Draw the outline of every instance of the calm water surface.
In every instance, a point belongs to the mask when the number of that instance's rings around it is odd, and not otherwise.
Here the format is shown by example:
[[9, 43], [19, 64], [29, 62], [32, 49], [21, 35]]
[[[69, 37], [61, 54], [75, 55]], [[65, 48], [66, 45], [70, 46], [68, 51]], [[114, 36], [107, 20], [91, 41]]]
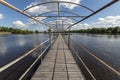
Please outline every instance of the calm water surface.
[[20, 56], [27, 52], [31, 49], [38, 45], [39, 44], [43, 41], [47, 40], [48, 36], [46, 33], [46, 35], [44, 34], [30, 34], [28, 35], [0, 35], [0, 67], [15, 59]]
[[[16, 59], [27, 52], [32, 49], [38, 45], [42, 42], [48, 39], [49, 38], [48, 34], [36, 34], [20, 35], [15, 35], [11, 34], [13, 35], [0, 35], [0, 67], [1, 67]], [[40, 56], [40, 53], [41, 49], [39, 48], [31, 54], [26, 57], [18, 62], [12, 66], [5, 70], [0, 73], [0, 80], [18, 80], [18, 79], [28, 68], [38, 56], [39, 54]], [[44, 45], [43, 46], [44, 49], [48, 44], [49, 42]]]
[[72, 36], [73, 40], [75, 40], [79, 43], [81, 44], [92, 52], [97, 56], [104, 60], [112, 66], [116, 68], [116, 69], [120, 71], [120, 35], [97, 35], [93, 34], [95, 35], [89, 34], [77, 34]]
[[[86, 34], [72, 34], [71, 37], [71, 39], [77, 43], [79, 45], [81, 45], [87, 49], [95, 55], [101, 59], [109, 65], [115, 69], [120, 72], [120, 35], [104, 35]], [[10, 62], [27, 52], [31, 49], [35, 47], [37, 45], [46, 40], [47, 40], [48, 36], [47, 34], [32, 34], [28, 35], [0, 35], [0, 67], [1, 67], [6, 64]], [[75, 48], [80, 52], [79, 55], [82, 56], [83, 59], [86, 64], [91, 71], [93, 73], [97, 80], [120, 80], [120, 77], [115, 77], [113, 73], [108, 71], [106, 67], [94, 59], [89, 55], [87, 54], [82, 50], [78, 47], [74, 45], [71, 45]], [[11, 75], [10, 73], [12, 72], [5, 72], [1, 74], [0, 75], [0, 80], [12, 80], [14, 76], [14, 80], [18, 79], [18, 75], [19, 77], [24, 71], [25, 70], [23, 66], [20, 68], [17, 66], [22, 64], [25, 65], [31, 65], [35, 58], [28, 56], [28, 58], [27, 58], [16, 65], [15, 64], [15, 72], [13, 71]], [[20, 73], [16, 74], [16, 71], [22, 70], [23, 68], [23, 72], [18, 72]], [[14, 70], [14, 69], [11, 68], [10, 70]], [[7, 75], [7, 76], [4, 75], [8, 74]], [[27, 70], [27, 67], [26, 68]]]
[[[72, 34], [71, 37], [72, 40], [76, 42], [77, 42], [78, 45], [81, 45], [87, 49], [99, 58], [115, 69], [119, 72], [120, 72], [120, 35], [104, 35], [88, 34]], [[78, 48], [80, 52], [79, 54], [85, 57], [82, 58], [85, 60], [86, 65], [88, 65], [91, 70], [94, 70], [91, 72], [96, 73], [95, 76], [97, 76], [98, 79], [96, 80], [120, 80], [120, 76], [116, 78], [113, 74], [109, 74], [109, 71], [100, 72], [103, 70], [108, 70], [105, 68], [102, 69], [102, 67], [106, 67], [102, 65], [97, 62], [93, 59], [92, 58], [94, 57], [92, 57], [81, 50], [79, 49], [81, 48], [75, 47]], [[110, 77], [112, 76], [112, 78], [108, 78]]]

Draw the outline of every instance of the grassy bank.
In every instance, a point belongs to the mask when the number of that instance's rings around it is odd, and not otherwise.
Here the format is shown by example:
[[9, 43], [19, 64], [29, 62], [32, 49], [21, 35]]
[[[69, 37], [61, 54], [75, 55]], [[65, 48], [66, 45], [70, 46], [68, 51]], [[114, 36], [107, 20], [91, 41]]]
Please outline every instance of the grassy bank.
[[13, 34], [10, 32], [0, 32], [0, 34]]

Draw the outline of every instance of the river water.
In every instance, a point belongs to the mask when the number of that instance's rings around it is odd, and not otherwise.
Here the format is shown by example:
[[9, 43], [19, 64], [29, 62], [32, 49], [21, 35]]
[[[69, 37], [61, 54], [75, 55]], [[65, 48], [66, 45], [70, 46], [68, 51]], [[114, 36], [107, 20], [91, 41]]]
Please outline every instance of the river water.
[[71, 34], [71, 37], [70, 37], [73, 41], [77, 43], [77, 44], [76, 46], [71, 40], [71, 44], [75, 49], [76, 47], [76, 51], [78, 48], [78, 53], [91, 71], [96, 78], [98, 80], [120, 80], [120, 76], [117, 75], [111, 71], [104, 65], [100, 63], [100, 62], [95, 59], [90, 55], [83, 50], [78, 46], [77, 45], [80, 45], [87, 49], [89, 51], [100, 59], [102, 60], [117, 71], [120, 72], [120, 35], [106, 35], [90, 34]]
[[[81, 45], [91, 52], [93, 54], [113, 68], [119, 72], [120, 72], [120, 35], [105, 35], [87, 34], [71, 34], [71, 36], [70, 38], [78, 44], [76, 45], [71, 41], [71, 45], [74, 47], [85, 63], [97, 80], [120, 80], [120, 76], [116, 76], [116, 74], [109, 70], [106, 66], [102, 64], [91, 56], [91, 55], [88, 54], [78, 46], [77, 45]], [[20, 56], [24, 54], [42, 42], [48, 39], [49, 36], [46, 34], [30, 34], [28, 35], [0, 35], [0, 67], [1, 67], [14, 60]], [[25, 70], [26, 69], [31, 65], [36, 58], [36, 57], [32, 55], [33, 56], [29, 56], [25, 59], [21, 61], [14, 65], [14, 67], [10, 67], [10, 69], [3, 71], [5, 72], [0, 73], [0, 80], [17, 80], [20, 75], [21, 77], [21, 75]], [[66, 36], [66, 41], [67, 39], [67, 34]], [[20, 66], [20, 65], [24, 65], [25, 66]], [[39, 49], [38, 52], [40, 51]]]
[[[49, 37], [49, 35], [47, 34], [29, 34], [25, 35], [19, 34], [21, 35], [12, 34], [8, 34], [10, 35], [0, 35], [0, 67], [1, 67], [16, 59], [27, 52], [32, 49], [38, 45], [42, 42], [48, 39]], [[17, 80], [18, 78], [19, 76], [20, 78], [21, 72], [22, 74], [25, 70], [26, 69], [29, 67], [38, 56], [35, 56], [40, 54], [38, 54], [35, 54], [31, 55], [27, 57], [13, 66], [14, 67], [9, 67], [11, 68], [0, 73], [0, 80]], [[40, 53], [40, 50], [38, 50], [38, 53]], [[20, 66], [23, 65], [25, 66]]]

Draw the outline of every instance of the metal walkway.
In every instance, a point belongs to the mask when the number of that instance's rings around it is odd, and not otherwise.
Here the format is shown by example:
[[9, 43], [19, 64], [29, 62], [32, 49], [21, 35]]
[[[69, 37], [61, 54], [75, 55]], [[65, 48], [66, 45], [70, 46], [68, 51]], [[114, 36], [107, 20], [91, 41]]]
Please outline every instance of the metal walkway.
[[74, 59], [69, 49], [68, 50], [68, 46], [65, 43], [61, 35], [59, 35], [57, 39], [51, 48], [51, 49], [48, 53], [45, 58], [42, 62], [40, 66], [38, 68], [34, 75], [32, 76], [31, 80], [85, 80], [85, 79], [79, 68]]

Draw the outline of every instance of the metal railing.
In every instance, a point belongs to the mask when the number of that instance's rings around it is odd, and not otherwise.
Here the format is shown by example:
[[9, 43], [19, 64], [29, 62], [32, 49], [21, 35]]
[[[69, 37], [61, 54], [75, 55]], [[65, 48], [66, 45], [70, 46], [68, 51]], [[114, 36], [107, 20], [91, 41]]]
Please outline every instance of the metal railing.
[[[57, 37], [52, 37], [51, 39], [49, 38], [45, 41], [41, 43], [34, 48], [29, 51], [23, 55], [19, 57], [13, 61], [5, 65], [0, 68], [0, 73], [3, 73], [8, 70], [12, 67], [20, 62], [27, 57], [35, 53], [36, 53], [36, 52], [38, 48], [39, 54], [38, 52], [38, 57], [36, 58], [32, 64], [31, 66], [30, 64], [30, 66], [22, 75], [19, 79], [20, 80], [27, 80], [27, 78], [28, 78], [32, 75], [34, 71], [33, 72], [32, 69], [35, 65], [36, 69], [37, 67], [41, 62], [43, 58], [44, 58], [47, 53], [47, 51], [51, 48], [49, 47], [53, 44]], [[32, 71], [32, 73], [29, 74], [29, 72], [31, 72]]]
[[[65, 42], [68, 44], [69, 42], [69, 48], [71, 50], [72, 54], [74, 57], [78, 65], [82, 71], [85, 76], [87, 80], [96, 80], [101, 77], [104, 77], [105, 75], [105, 79], [107, 76], [107, 79], [111, 80], [115, 80], [119, 78], [120, 78], [119, 75], [120, 77], [120, 72], [118, 71], [114, 68], [101, 59], [95, 55], [90, 51], [88, 50], [79, 43], [79, 44], [73, 40], [69, 38], [70, 40], [70, 44], [68, 39], [68, 35], [65, 39]], [[104, 73], [104, 75], [100, 75], [99, 73]]]
[[[78, 54], [78, 51], [74, 49], [72, 45], [71, 44], [72, 41], [75, 45], [76, 43], [74, 41], [69, 38], [70, 40], [70, 44], [68, 39], [68, 37], [67, 39], [68, 35], [65, 39], [65, 36], [63, 34], [64, 39], [67, 45], [68, 44], [70, 45], [68, 46], [70, 50], [71, 51], [73, 56], [77, 63], [80, 69], [85, 70], [83, 71], [82, 71], [86, 79], [87, 80], [96, 80], [96, 79], [92, 73], [82, 59]], [[76, 44], [76, 46], [77, 46], [77, 45]]]
[[[72, 54], [74, 57], [79, 67], [80, 66], [81, 67], [81, 64], [82, 64], [83, 67], [85, 68], [83, 68], [84, 69], [84, 72], [82, 73], [87, 74], [85, 76], [87, 80], [89, 79], [89, 80], [97, 80], [84, 62], [83, 59], [78, 55], [78, 51], [75, 50], [73, 47], [73, 46], [70, 45], [69, 47], [72, 52]], [[72, 40], [71, 40], [73, 42]], [[80, 64], [80, 63], [82, 63]]]
[[32, 49], [23, 55], [11, 62], [7, 64], [0, 68], [0, 72], [4, 71], [5, 70], [13, 65], [24, 58], [29, 55], [33, 52], [39, 47], [43, 45], [45, 43], [49, 41], [49, 39], [47, 39], [47, 40], [43, 42], [36, 47]]
[[[57, 38], [52, 38], [48, 40], [51, 41], [49, 45], [44, 49], [38, 57], [32, 64], [23, 74], [19, 79], [20, 80], [29, 80], [33, 74], [36, 70], [38, 66], [42, 61], [46, 55], [48, 50], [49, 50], [50, 46], [53, 44], [56, 39]], [[32, 72], [32, 73], [31, 74], [31, 72]]]

